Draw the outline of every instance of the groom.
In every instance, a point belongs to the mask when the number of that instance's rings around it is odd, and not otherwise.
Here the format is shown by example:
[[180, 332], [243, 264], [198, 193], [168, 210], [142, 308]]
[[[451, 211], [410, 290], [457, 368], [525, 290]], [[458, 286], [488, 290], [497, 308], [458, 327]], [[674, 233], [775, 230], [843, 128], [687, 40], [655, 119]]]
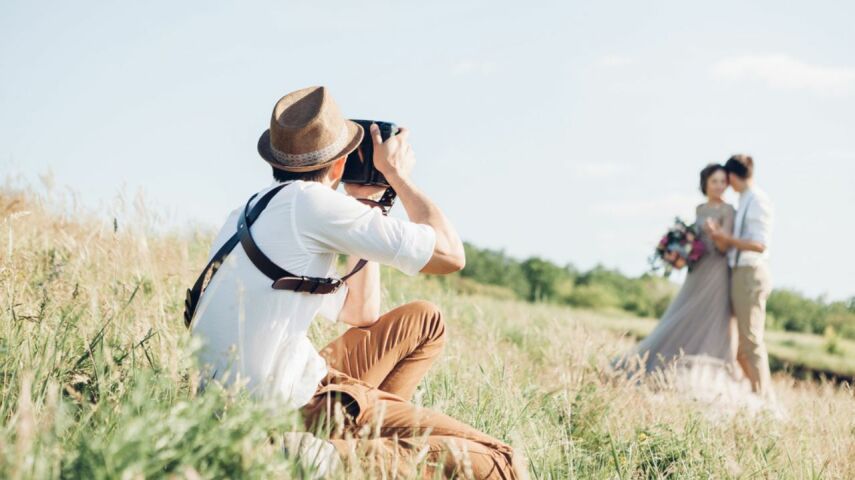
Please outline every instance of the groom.
[[765, 323], [766, 301], [771, 291], [771, 283], [768, 269], [769, 247], [773, 213], [772, 205], [766, 194], [755, 185], [753, 175], [754, 164], [751, 156], [740, 154], [731, 157], [725, 164], [730, 186], [740, 194], [739, 205], [735, 219], [733, 236], [721, 230], [716, 224], [709, 227], [711, 235], [716, 243], [728, 247], [729, 264], [732, 269], [731, 296], [733, 309], [737, 320], [739, 337], [737, 359], [751, 383], [753, 392], [765, 397], [771, 396], [771, 379], [767, 351], [763, 340]]

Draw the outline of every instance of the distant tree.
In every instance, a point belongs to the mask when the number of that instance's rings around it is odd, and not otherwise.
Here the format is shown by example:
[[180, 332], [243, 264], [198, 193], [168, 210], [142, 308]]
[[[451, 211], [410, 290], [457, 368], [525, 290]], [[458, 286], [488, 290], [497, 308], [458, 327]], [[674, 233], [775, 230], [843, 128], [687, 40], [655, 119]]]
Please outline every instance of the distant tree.
[[502, 251], [486, 249], [480, 249], [468, 243], [464, 243], [466, 258], [466, 267], [460, 272], [461, 276], [472, 279], [481, 283], [506, 287], [514, 291], [522, 298], [528, 299], [529, 289], [528, 281], [520, 266], [520, 262], [508, 256]]
[[556, 294], [559, 281], [569, 278], [569, 272], [548, 261], [542, 259], [538, 257], [532, 257], [521, 263], [521, 269], [529, 283], [529, 291], [528, 300], [535, 301], [552, 300], [556, 298]]

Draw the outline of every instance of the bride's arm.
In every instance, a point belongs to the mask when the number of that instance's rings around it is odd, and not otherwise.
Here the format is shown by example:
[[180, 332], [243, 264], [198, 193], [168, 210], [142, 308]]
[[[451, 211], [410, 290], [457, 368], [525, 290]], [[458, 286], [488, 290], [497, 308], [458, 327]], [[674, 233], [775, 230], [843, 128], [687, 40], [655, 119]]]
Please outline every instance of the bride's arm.
[[[733, 234], [734, 222], [734, 212], [732, 208], [728, 208], [725, 213], [722, 219], [721, 231], [725, 233], [729, 236]], [[713, 236], [713, 241], [716, 247], [721, 253], [725, 253], [729, 248], [728, 242], [721, 237]]]
[[724, 235], [730, 236], [733, 231], [733, 227], [732, 216], [729, 222], [726, 214], [721, 224], [712, 218], [707, 218], [703, 226], [703, 228], [713, 241], [715, 248], [722, 253], [726, 252], [729, 247], [727, 240]]

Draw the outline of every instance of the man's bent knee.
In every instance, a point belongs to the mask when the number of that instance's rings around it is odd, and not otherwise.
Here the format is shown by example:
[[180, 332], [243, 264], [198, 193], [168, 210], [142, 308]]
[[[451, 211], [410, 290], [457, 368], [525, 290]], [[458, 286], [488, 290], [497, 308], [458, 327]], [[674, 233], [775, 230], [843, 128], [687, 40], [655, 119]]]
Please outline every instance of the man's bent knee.
[[401, 306], [403, 307], [412, 309], [417, 311], [427, 316], [442, 316], [440, 308], [435, 304], [426, 300], [416, 300]]
[[419, 329], [426, 340], [436, 341], [444, 339], [445, 333], [445, 327], [443, 315], [439, 307], [431, 302], [423, 300], [417, 300], [398, 307], [406, 312], [405, 318], [412, 322], [420, 322]]

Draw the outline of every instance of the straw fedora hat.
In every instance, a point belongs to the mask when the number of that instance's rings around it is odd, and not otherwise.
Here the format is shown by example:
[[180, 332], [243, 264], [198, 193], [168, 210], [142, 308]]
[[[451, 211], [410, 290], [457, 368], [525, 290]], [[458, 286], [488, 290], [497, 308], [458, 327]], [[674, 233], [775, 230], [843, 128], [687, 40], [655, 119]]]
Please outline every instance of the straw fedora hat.
[[305, 172], [317, 170], [327, 166], [335, 160], [350, 153], [360, 144], [364, 133], [361, 126], [343, 117], [336, 103], [324, 86], [304, 88], [288, 94], [278, 100], [273, 110], [269, 129], [264, 132], [259, 139], [257, 149], [262, 158], [277, 169], [293, 172]]

